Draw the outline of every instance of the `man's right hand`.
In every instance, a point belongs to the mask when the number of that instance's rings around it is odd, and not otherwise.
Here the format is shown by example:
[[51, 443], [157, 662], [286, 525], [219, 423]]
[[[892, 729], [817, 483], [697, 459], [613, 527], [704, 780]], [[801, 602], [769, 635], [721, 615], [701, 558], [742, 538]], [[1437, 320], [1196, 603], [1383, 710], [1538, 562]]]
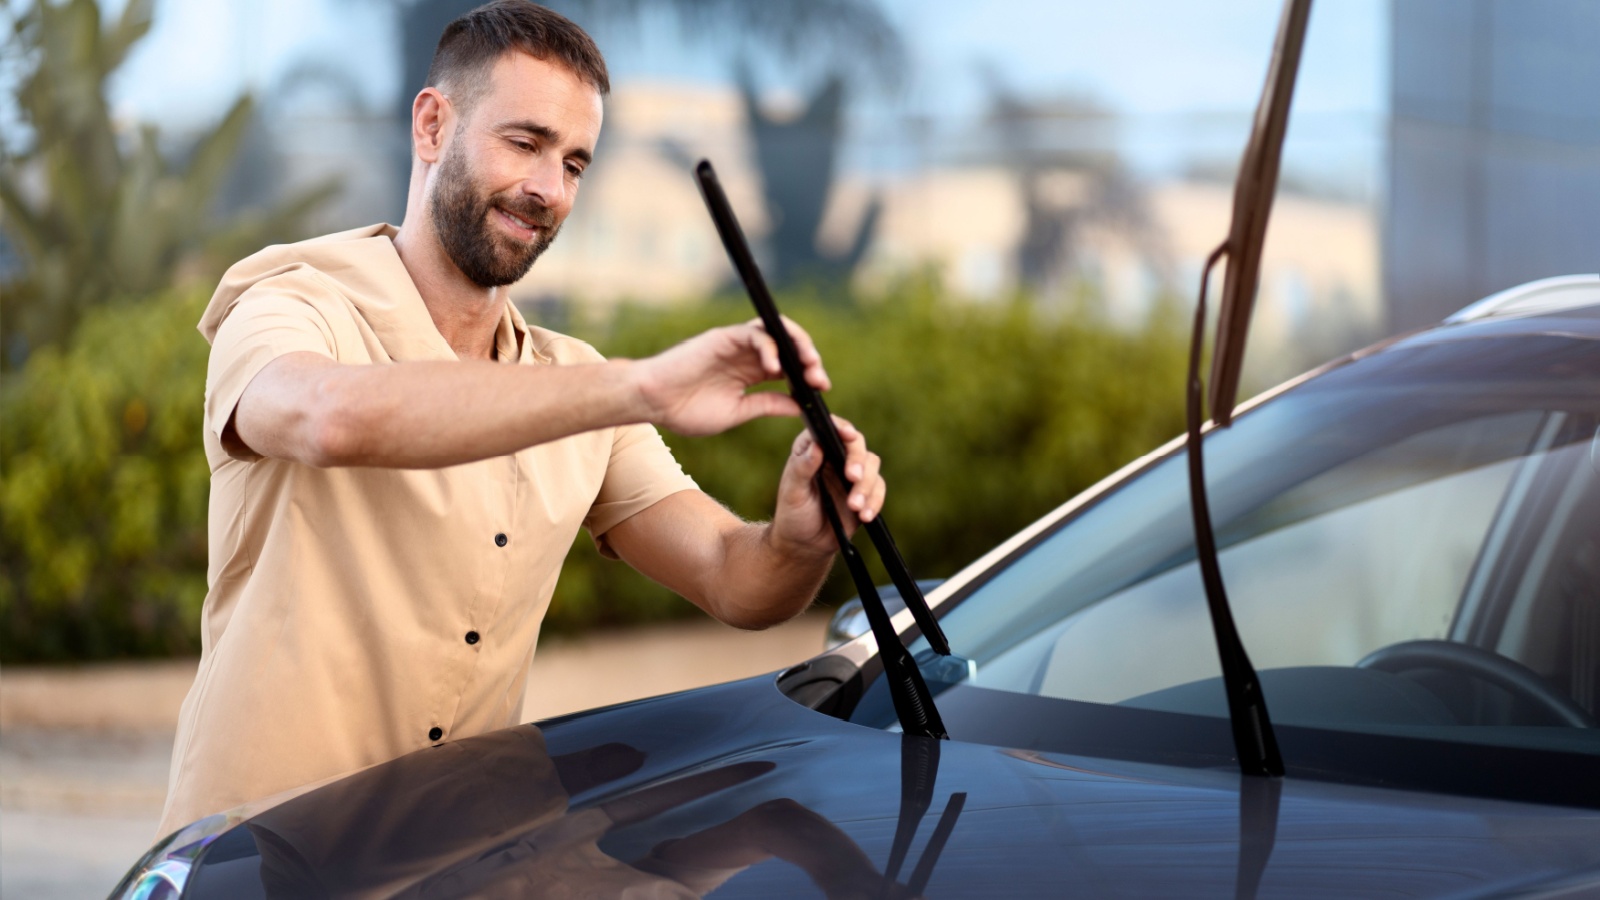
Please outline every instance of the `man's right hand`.
[[[747, 392], [752, 386], [783, 377], [776, 344], [757, 319], [741, 325], [710, 330], [660, 354], [635, 363], [635, 375], [653, 422], [685, 436], [716, 434], [761, 416], [799, 416], [799, 407], [785, 392]], [[806, 331], [785, 317], [784, 322], [796, 346], [809, 384], [821, 391], [831, 387], [818, 352]]]

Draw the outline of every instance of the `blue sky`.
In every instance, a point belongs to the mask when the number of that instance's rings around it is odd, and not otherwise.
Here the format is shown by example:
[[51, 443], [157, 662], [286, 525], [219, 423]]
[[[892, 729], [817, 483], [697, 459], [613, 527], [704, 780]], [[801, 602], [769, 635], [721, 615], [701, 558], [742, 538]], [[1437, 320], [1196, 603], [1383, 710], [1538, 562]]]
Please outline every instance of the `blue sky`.
[[[1040, 90], [1086, 90], [1133, 114], [1249, 107], [1259, 89], [1279, 6], [1276, 0], [1122, 0], [1112, 3], [1083, 0], [998, 0], [981, 4], [948, 0], [886, 0], [884, 5], [911, 47], [914, 69], [908, 92], [916, 102], [939, 98], [961, 108], [981, 100], [972, 72], [978, 63], [996, 64], [1020, 85]], [[119, 103], [131, 112], [167, 119], [219, 110], [241, 86], [266, 84], [301, 59], [332, 60], [353, 70], [375, 98], [388, 95], [399, 81], [387, 4], [369, 0], [274, 0], [270, 3], [205, 0], [158, 0], [155, 30], [130, 61], [116, 87]], [[1378, 111], [1385, 104], [1385, 1], [1381, 0], [1326, 0], [1315, 7], [1297, 107], [1309, 111]], [[610, 51], [618, 77], [719, 81], [727, 76], [724, 59], [701, 48], [684, 48], [670, 36], [619, 35]]]
[[[909, 112], [948, 118], [976, 116], [988, 98], [978, 72], [987, 65], [1028, 96], [1088, 94], [1130, 118], [1128, 155], [1144, 167], [1161, 169], [1184, 141], [1194, 141], [1192, 120], [1227, 113], [1242, 123], [1259, 93], [1280, 4], [1277, 0], [990, 0], [882, 0], [885, 10], [904, 35], [913, 66], [901, 91], [864, 97], [857, 114]], [[269, 87], [291, 68], [308, 61], [349, 71], [367, 102], [380, 107], [398, 87], [399, 75], [390, 5], [382, 0], [158, 0], [156, 27], [123, 70], [113, 90], [117, 109], [132, 118], [151, 119], [179, 129], [213, 118], [242, 87]], [[1375, 164], [1387, 94], [1387, 0], [1322, 0], [1314, 9], [1288, 152], [1322, 166], [1369, 170]], [[729, 80], [729, 56], [702, 42], [686, 46], [674, 30], [648, 24], [599, 36], [619, 84], [636, 79], [718, 83]], [[1236, 146], [1238, 125], [1223, 129], [1221, 145]]]

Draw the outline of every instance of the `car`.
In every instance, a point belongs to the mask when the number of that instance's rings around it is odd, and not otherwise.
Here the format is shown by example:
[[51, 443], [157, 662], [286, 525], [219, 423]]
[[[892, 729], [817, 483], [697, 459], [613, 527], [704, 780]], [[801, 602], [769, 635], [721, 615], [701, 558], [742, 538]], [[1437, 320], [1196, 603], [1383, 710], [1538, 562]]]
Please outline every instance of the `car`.
[[1181, 438], [1124, 467], [926, 593], [957, 657], [931, 655], [908, 610], [895, 614], [951, 739], [901, 734], [871, 634], [860, 634], [799, 665], [766, 676], [575, 714], [428, 748], [334, 781], [195, 823], [159, 843], [129, 874], [115, 897], [508, 896], [1066, 896], [1587, 896], [1600, 894], [1600, 302], [1600, 275], [1538, 280], [1481, 301], [1438, 326], [1353, 353], [1257, 398], [1204, 438], [1212, 519], [1237, 625], [1257, 669], [1287, 773], [1281, 779], [1240, 774], [1196, 556]]

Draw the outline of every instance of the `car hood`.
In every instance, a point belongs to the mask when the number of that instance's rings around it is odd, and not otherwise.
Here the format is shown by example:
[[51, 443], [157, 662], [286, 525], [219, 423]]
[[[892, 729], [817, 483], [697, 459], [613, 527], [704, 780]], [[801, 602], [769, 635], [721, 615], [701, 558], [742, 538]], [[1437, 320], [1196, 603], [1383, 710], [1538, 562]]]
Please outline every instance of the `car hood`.
[[1600, 812], [1306, 781], [1241, 778], [1236, 772], [1142, 764], [908, 737], [845, 723], [791, 702], [768, 676], [523, 726], [419, 751], [286, 801], [223, 834], [198, 858], [185, 897], [417, 896], [752, 896], [1123, 896], [1284, 896], [1331, 895], [1472, 896], [1511, 893], [1557, 896], [1600, 889]]

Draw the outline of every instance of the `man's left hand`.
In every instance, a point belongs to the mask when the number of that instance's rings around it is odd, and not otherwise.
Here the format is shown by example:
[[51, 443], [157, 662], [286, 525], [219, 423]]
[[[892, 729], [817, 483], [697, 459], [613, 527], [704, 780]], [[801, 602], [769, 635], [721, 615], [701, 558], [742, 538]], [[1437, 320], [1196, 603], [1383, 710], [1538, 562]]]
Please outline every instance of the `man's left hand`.
[[[831, 555], [839, 549], [820, 504], [816, 475], [823, 467], [824, 455], [808, 430], [803, 430], [795, 440], [780, 481], [775, 512], [768, 537], [776, 549], [801, 555]], [[870, 521], [880, 513], [886, 494], [886, 484], [880, 473], [880, 457], [867, 449], [865, 436], [848, 421], [836, 415], [833, 419], [846, 450], [846, 474], [852, 484], [842, 485], [830, 474], [823, 476], [833, 493], [835, 505], [847, 532], [852, 534], [860, 522]]]

